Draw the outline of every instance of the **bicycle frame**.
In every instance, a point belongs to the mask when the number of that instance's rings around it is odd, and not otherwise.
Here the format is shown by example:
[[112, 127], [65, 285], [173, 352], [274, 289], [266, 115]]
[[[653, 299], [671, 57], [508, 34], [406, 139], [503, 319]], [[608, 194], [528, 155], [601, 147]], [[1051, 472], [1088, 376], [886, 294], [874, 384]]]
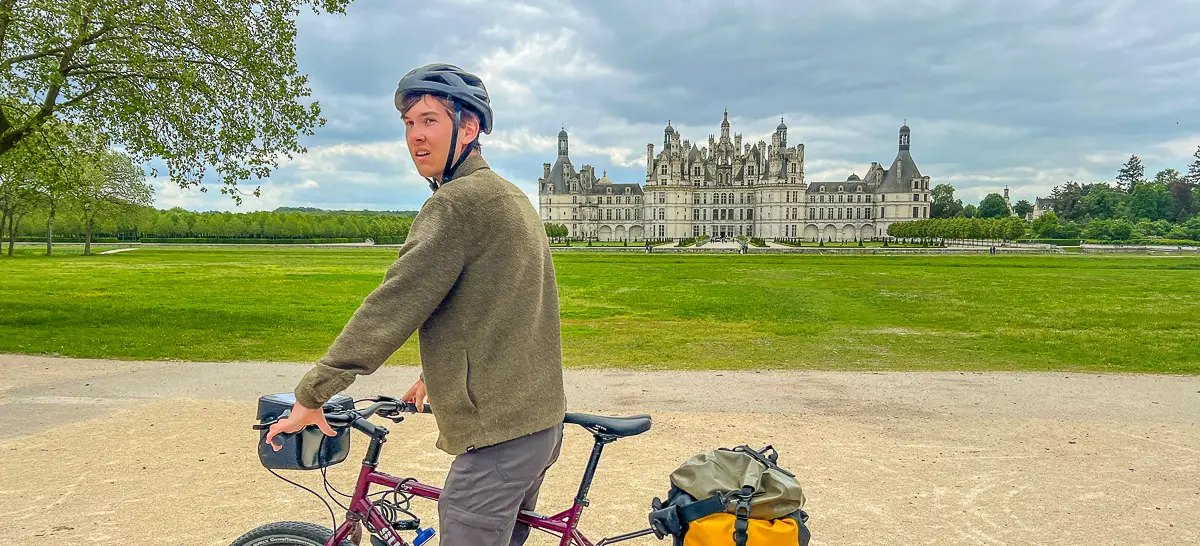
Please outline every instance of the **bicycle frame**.
[[[349, 537], [360, 538], [359, 526], [365, 518], [368, 527], [390, 546], [407, 546], [378, 511], [372, 511], [368, 495], [371, 485], [382, 486], [392, 490], [396, 489], [414, 496], [436, 501], [440, 498], [441, 489], [409, 479], [402, 479], [377, 470], [379, 455], [388, 432], [386, 428], [362, 420], [357, 422], [355, 427], [370, 435], [372, 439], [365, 455], [345, 521], [334, 532], [325, 546], [336, 546]], [[559, 546], [602, 546], [651, 534], [652, 530], [648, 529], [604, 539], [594, 544], [577, 529], [584, 507], [590, 505], [587, 496], [604, 445], [615, 441], [617, 437], [604, 434], [594, 434], [596, 442], [574, 503], [569, 509], [552, 516], [546, 516], [522, 510], [516, 519], [534, 529], [544, 531], [560, 537]]]

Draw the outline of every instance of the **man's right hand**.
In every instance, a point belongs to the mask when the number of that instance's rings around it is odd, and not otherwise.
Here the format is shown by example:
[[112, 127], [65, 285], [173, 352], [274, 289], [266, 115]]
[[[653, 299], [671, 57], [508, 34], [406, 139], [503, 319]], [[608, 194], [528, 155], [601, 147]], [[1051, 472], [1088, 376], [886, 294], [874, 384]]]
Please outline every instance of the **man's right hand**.
[[310, 425], [315, 425], [326, 435], [331, 437], [337, 434], [328, 423], [325, 418], [323, 409], [310, 409], [296, 402], [287, 418], [278, 421], [269, 428], [265, 441], [277, 452], [282, 448], [272, 443], [273, 438], [279, 433], [295, 433]]
[[402, 397], [401, 401], [414, 404], [417, 408], [417, 412], [422, 412], [424, 407], [428, 402], [426, 386], [422, 378], [418, 380]]

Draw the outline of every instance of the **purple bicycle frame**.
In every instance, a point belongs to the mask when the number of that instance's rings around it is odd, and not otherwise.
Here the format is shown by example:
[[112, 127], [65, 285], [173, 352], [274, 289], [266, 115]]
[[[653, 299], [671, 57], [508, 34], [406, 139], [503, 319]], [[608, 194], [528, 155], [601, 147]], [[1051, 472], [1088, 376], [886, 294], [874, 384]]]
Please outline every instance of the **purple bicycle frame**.
[[[404, 480], [377, 470], [371, 466], [364, 464], [361, 469], [357, 484], [349, 506], [349, 513], [357, 514], [358, 518], [347, 518], [327, 541], [325, 546], [336, 546], [352, 534], [360, 523], [360, 518], [366, 517], [371, 527], [376, 529], [381, 538], [391, 546], [405, 546], [408, 544], [394, 533], [390, 524], [378, 513], [370, 510], [371, 504], [366, 498], [372, 484], [402, 491], [420, 497], [436, 501], [440, 498], [441, 489], [411, 480]], [[559, 546], [595, 546], [576, 529], [584, 507], [577, 502], [569, 509], [554, 516], [538, 516], [523, 512], [518, 515], [517, 521], [528, 524], [531, 528], [546, 531], [562, 537]]]

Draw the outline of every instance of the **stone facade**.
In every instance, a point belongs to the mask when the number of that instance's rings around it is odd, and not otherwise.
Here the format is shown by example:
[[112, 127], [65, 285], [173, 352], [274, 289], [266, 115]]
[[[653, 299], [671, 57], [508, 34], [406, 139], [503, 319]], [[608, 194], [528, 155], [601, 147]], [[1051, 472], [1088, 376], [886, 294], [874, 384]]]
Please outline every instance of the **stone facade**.
[[604, 176], [597, 180], [591, 165], [574, 172], [568, 156], [568, 136], [565, 130], [559, 133], [557, 162], [544, 164], [543, 177], [539, 179], [539, 208], [544, 222], [565, 224], [573, 237], [613, 240], [651, 238], [684, 238], [706, 234], [715, 237], [748, 236], [836, 241], [884, 236], [890, 223], [928, 217], [931, 205], [930, 178], [921, 174], [910, 154], [910, 128], [906, 125], [900, 129], [898, 154], [889, 168], [873, 162], [863, 178], [853, 174], [844, 181], [812, 182], [804, 180], [804, 144], [788, 146], [786, 125], [781, 121], [770, 142], [743, 143], [741, 134], [732, 135], [726, 111], [718, 137], [710, 135], [704, 148], [683, 138], [669, 123], [664, 130], [663, 147], [656, 155], [653, 144], [648, 144], [646, 178], [643, 184], [614, 184]]

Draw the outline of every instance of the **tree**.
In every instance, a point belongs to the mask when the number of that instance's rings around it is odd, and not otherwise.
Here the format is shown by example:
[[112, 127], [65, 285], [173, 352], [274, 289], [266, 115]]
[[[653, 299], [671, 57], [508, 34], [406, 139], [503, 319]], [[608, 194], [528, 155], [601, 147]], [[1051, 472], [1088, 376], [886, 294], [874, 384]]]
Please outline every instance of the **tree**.
[[973, 204], [969, 204], [964, 207], [963, 213], [966, 218], [974, 218], [978, 216], [978, 208]]
[[954, 199], [954, 194], [955, 188], [947, 184], [937, 184], [932, 190], [932, 203], [930, 216], [933, 218], [950, 218], [954, 217], [964, 210], [961, 200]]
[[7, 255], [11, 257], [14, 251], [15, 238], [17, 235], [22, 217], [32, 211], [35, 204], [36, 195], [27, 181], [14, 176], [15, 173], [0, 171], [0, 199], [0, 207], [3, 213], [0, 217], [0, 234], [6, 234], [9, 239]]
[[1015, 205], [1014, 205], [1013, 209], [1017, 216], [1021, 218], [1025, 218], [1026, 214], [1033, 212], [1034, 206], [1027, 200], [1021, 200]]
[[1136, 185], [1143, 181], [1144, 177], [1144, 168], [1139, 157], [1135, 155], [1131, 155], [1130, 159], [1119, 169], [1116, 179], [1119, 190], [1126, 193], [1131, 193]]
[[1200, 147], [1199, 145], [1193, 155], [1194, 161], [1189, 165], [1187, 174], [1184, 176], [1184, 180], [1193, 187], [1200, 186]]
[[110, 150], [104, 150], [84, 161], [79, 162], [81, 183], [77, 186], [75, 196], [83, 212], [85, 228], [85, 255], [90, 255], [95, 221], [100, 218], [119, 213], [124, 209], [151, 206], [153, 189], [145, 181], [145, 174], [142, 168], [134, 163], [130, 157], [124, 154]]
[[1129, 220], [1136, 221], [1142, 219], [1153, 221], [1165, 219], [1170, 211], [1172, 202], [1172, 197], [1165, 185], [1154, 182], [1148, 182], [1143, 184], [1139, 184], [1135, 187], [1126, 204], [1126, 215]]
[[1111, 219], [1115, 217], [1124, 199], [1125, 195], [1117, 190], [1112, 188], [1106, 183], [1097, 183], [1083, 186], [1083, 195], [1080, 205], [1080, 209], [1084, 217], [1095, 219]]
[[1083, 194], [1082, 187], [1077, 181], [1068, 181], [1061, 186], [1055, 187], [1052, 191], [1051, 196], [1054, 212], [1061, 218], [1067, 220], [1077, 220], [1082, 218], [1082, 202]]
[[1039, 238], [1046, 238], [1050, 239], [1059, 238], [1060, 224], [1058, 216], [1053, 211], [1049, 211], [1032, 221], [1031, 231]]
[[164, 158], [171, 180], [183, 187], [200, 184], [205, 170], [211, 166], [223, 180], [222, 192], [241, 202], [237, 182], [268, 175], [280, 157], [306, 151], [298, 142], [298, 134], [312, 135], [314, 126], [323, 124], [318, 103], [304, 105], [299, 99], [310, 95], [306, 76], [299, 73], [295, 62], [295, 14], [300, 6], [311, 5], [313, 12], [343, 13], [350, 0], [127, 0], [0, 0], [0, 89], [5, 93], [0, 110], [0, 156], [4, 156], [52, 120], [70, 120], [102, 128], [137, 159]]
[[1007, 204], [1002, 196], [996, 193], [990, 193], [981, 202], [978, 208], [978, 217], [983, 218], [998, 218], [1007, 217], [1010, 215]]
[[1158, 183], [1169, 188], [1172, 183], [1178, 180], [1182, 180], [1182, 177], [1176, 169], [1169, 168], [1160, 171], [1155, 175], [1154, 182]]

